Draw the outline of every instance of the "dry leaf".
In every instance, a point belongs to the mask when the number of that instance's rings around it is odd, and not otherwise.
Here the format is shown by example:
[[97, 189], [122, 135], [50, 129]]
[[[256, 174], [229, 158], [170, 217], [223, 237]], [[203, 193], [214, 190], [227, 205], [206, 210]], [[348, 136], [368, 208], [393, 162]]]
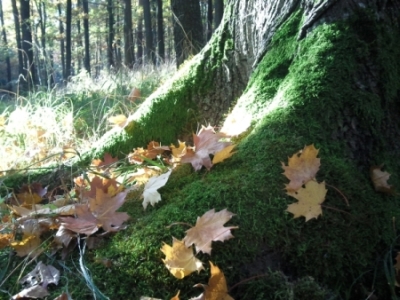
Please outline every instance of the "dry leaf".
[[108, 118], [108, 121], [113, 125], [123, 128], [127, 125], [127, 117], [125, 115], [121, 114], [120, 115], [112, 116]]
[[220, 151], [215, 153], [212, 163], [215, 164], [219, 163], [228, 158], [232, 156], [232, 155], [237, 152], [231, 152], [236, 145], [232, 144], [233, 145], [230, 145]]
[[13, 238], [13, 234], [9, 233], [10, 234], [0, 234], [0, 249], [2, 249], [8, 246], [9, 246], [10, 243]]
[[190, 229], [186, 231], [186, 235], [184, 239], [185, 245], [188, 247], [195, 244], [196, 252], [201, 252], [211, 254], [211, 245], [212, 241], [224, 241], [234, 237], [229, 230], [239, 228], [236, 226], [226, 227], [222, 226], [231, 219], [231, 217], [236, 215], [224, 209], [219, 212], [215, 213], [215, 209], [211, 209], [201, 216], [197, 218], [196, 225]]
[[318, 154], [319, 150], [316, 149], [313, 144], [311, 144], [293, 155], [293, 156], [289, 158], [288, 165], [287, 167], [283, 162], [282, 167], [285, 171], [283, 174], [291, 181], [286, 186], [287, 191], [296, 191], [303, 185], [314, 178], [320, 166], [320, 159], [316, 158]]
[[186, 143], [178, 140], [179, 145], [178, 147], [174, 147], [176, 146], [172, 144], [170, 146], [171, 152], [172, 150], [172, 156], [173, 154], [174, 158], [179, 158], [179, 159], [186, 154]]
[[158, 176], [151, 177], [147, 183], [146, 184], [144, 189], [143, 196], [144, 199], [142, 204], [145, 210], [147, 207], [150, 203], [153, 207], [155, 203], [161, 201], [161, 196], [158, 192], [157, 190], [165, 185], [168, 180], [170, 175], [172, 171], [172, 169], [169, 170], [169, 171], [165, 173]]
[[294, 218], [299, 218], [297, 217], [303, 216], [306, 218], [306, 222], [313, 218], [318, 218], [319, 215], [322, 215], [322, 211], [321, 204], [324, 202], [327, 191], [325, 187], [325, 182], [319, 183], [314, 181], [310, 181], [305, 184], [305, 188], [302, 188], [295, 192], [288, 191], [287, 194], [299, 200], [299, 202], [288, 205], [287, 211], [294, 214]]
[[23, 239], [21, 241], [17, 241], [10, 243], [10, 246], [16, 251], [17, 255], [18, 256], [23, 257], [27, 255], [31, 256], [32, 257], [40, 251], [41, 250], [37, 248], [40, 246], [41, 242], [40, 238], [34, 235], [24, 235]]
[[383, 192], [389, 194], [393, 194], [394, 190], [393, 186], [390, 185], [386, 182], [388, 181], [391, 174], [385, 171], [381, 170], [383, 166], [384, 165], [379, 165], [381, 166], [374, 166], [370, 168], [370, 174], [374, 187], [376, 191]]
[[220, 142], [221, 139], [226, 137], [226, 135], [221, 133], [216, 133], [211, 126], [205, 127], [203, 125], [201, 129], [197, 135], [193, 134], [194, 146], [194, 150], [188, 151], [191, 149], [187, 148], [186, 154], [181, 158], [181, 163], [191, 163], [193, 167], [196, 171], [201, 169], [203, 165], [208, 169], [212, 168], [212, 163], [210, 158], [210, 154], [216, 155], [215, 154], [231, 144], [230, 142]]
[[206, 300], [234, 300], [228, 293], [227, 283], [223, 272], [216, 266], [210, 261], [210, 266], [211, 276], [209, 280], [208, 285], [198, 284], [194, 287], [200, 286], [204, 288], [205, 292], [198, 297], [191, 299]]
[[181, 279], [195, 271], [200, 272], [203, 268], [202, 262], [194, 256], [192, 247], [186, 247], [183, 241], [179, 241], [173, 237], [173, 242], [172, 247], [165, 243], [160, 250], [167, 256], [163, 260], [165, 265], [172, 275], [179, 279]]

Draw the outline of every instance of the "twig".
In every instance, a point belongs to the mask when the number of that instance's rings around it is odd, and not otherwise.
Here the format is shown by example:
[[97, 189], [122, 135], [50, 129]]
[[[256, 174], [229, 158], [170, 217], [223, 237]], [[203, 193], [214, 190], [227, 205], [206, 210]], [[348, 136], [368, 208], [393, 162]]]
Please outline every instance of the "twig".
[[193, 227], [194, 226], [189, 223], [183, 222], [175, 222], [167, 226], [166, 227], [166, 228], [170, 228], [175, 225], [184, 225], [189, 227]]
[[334, 189], [342, 196], [345, 201], [348, 207], [349, 205], [350, 207], [349, 202], [348, 200], [343, 193], [337, 188], [329, 184], [328, 185], [325, 181], [325, 185], [330, 187]]
[[321, 208], [322, 207], [333, 210], [347, 214], [351, 216], [351, 213], [335, 208], [330, 206], [324, 205], [321, 204]]

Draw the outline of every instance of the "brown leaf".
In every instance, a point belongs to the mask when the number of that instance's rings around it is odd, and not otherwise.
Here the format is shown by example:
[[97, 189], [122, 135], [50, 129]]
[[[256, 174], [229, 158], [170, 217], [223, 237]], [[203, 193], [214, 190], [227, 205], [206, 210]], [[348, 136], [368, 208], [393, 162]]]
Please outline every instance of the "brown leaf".
[[2, 249], [8, 246], [9, 246], [10, 243], [13, 238], [13, 234], [9, 233], [7, 234], [0, 234], [0, 249]]
[[190, 151], [187, 147], [187, 152], [181, 159], [181, 163], [191, 163], [193, 167], [196, 171], [201, 169], [203, 165], [208, 169], [212, 168], [212, 163], [210, 158], [210, 154], [214, 154], [219, 151], [220, 151], [231, 144], [230, 142], [223, 142], [219, 141], [223, 138], [226, 138], [226, 135], [221, 133], [216, 133], [211, 126], [205, 127], [203, 126], [197, 135], [193, 134], [194, 146], [194, 150]]
[[[78, 233], [82, 233], [88, 235], [90, 235], [98, 231], [97, 220], [93, 215], [89, 208], [87, 204], [80, 204], [75, 206], [76, 218], [70, 217], [59, 217], [59, 219], [63, 228], [68, 229], [74, 232]], [[63, 234], [60, 231], [59, 235]]]
[[314, 178], [320, 166], [320, 159], [316, 158], [319, 150], [316, 149], [312, 143], [311, 145], [303, 147], [305, 148], [296, 153], [289, 159], [288, 166], [282, 163], [282, 167], [285, 171], [283, 174], [291, 181], [286, 186], [287, 191], [296, 191], [303, 185]]
[[211, 245], [212, 241], [224, 241], [234, 237], [229, 230], [238, 228], [237, 226], [225, 227], [224, 228], [223, 224], [230, 220], [234, 214], [230, 212], [225, 209], [219, 212], [215, 213], [215, 209], [211, 209], [201, 216], [197, 218], [196, 225], [190, 229], [186, 231], [187, 234], [183, 240], [186, 246], [188, 247], [195, 244], [196, 252], [201, 252], [211, 254]]
[[385, 171], [381, 170], [383, 166], [384, 165], [379, 165], [381, 166], [372, 166], [370, 169], [370, 174], [375, 190], [381, 192], [389, 194], [394, 194], [394, 190], [393, 186], [390, 185], [386, 182], [388, 181], [391, 174]]

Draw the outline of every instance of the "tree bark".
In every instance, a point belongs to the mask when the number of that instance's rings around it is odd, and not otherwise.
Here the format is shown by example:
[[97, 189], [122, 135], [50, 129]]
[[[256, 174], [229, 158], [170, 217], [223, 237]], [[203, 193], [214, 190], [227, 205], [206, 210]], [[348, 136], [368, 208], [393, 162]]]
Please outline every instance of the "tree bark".
[[181, 65], [185, 59], [199, 52], [204, 45], [203, 28], [201, 20], [200, 8], [199, 1], [195, 0], [171, 0], [171, 8], [173, 15], [174, 47], [175, 45], [176, 59], [177, 66]]
[[133, 32], [132, 27], [133, 29], [132, 18], [132, 4], [131, 0], [124, 0], [125, 5], [124, 14], [124, 60], [125, 66], [126, 66], [130, 69], [132, 69], [135, 62], [134, 47]]
[[212, 0], [208, 0], [207, 7], [207, 41], [209, 41], [211, 37], [212, 33], [213, 14], [213, 2]]
[[32, 34], [30, 20], [30, 0], [20, 0], [20, 9], [21, 19], [22, 27], [21, 25], [22, 35], [22, 47], [24, 54], [24, 64], [25, 70], [24, 74], [29, 88], [30, 90], [36, 82], [36, 72], [35, 68], [33, 51]]
[[158, 57], [158, 61], [160, 62], [164, 62], [165, 60], [165, 48], [164, 31], [163, 10], [163, 1], [161, 0], [157, 0], [157, 39]]
[[115, 67], [114, 64], [113, 50], [114, 36], [114, 21], [113, 4], [112, 0], [107, 0], [108, 23], [108, 27], [107, 46], [108, 68]]
[[224, 4], [223, 0], [214, 0], [215, 2], [215, 8], [214, 25], [215, 30], [220, 24], [222, 20], [224, 9]]
[[148, 0], [142, 0], [143, 7], [143, 11], [145, 30], [145, 39], [146, 43], [145, 52], [147, 62], [154, 64], [155, 64], [155, 53], [153, 44], [153, 40], [152, 21], [150, 7], [150, 1]]
[[8, 81], [7, 85], [7, 89], [11, 88], [10, 87], [11, 77], [11, 65], [8, 46], [7, 36], [4, 24], [3, 7], [2, 1], [0, 0], [0, 20], [2, 28], [1, 32], [4, 45], [5, 48], [7, 52], [6, 58], [7, 74], [7, 81]]
[[62, 78], [64, 81], [67, 76], [66, 77], [66, 73], [65, 54], [65, 42], [64, 27], [62, 13], [62, 8], [60, 3], [58, 3], [57, 6], [58, 10], [59, 26], [59, 30], [60, 48], [60, 52], [62, 72]]
[[91, 73], [90, 66], [90, 53], [89, 34], [89, 11], [88, 0], [82, 0], [83, 5], [84, 17], [84, 45], [85, 43], [84, 49], [85, 47], [84, 66], [89, 75]]
[[64, 80], [68, 80], [69, 78], [72, 74], [72, 35], [71, 37], [72, 29], [72, 0], [67, 0], [66, 5], [66, 43], [65, 48], [66, 52], [65, 63], [65, 75]]
[[138, 16], [137, 27], [137, 34], [136, 38], [137, 50], [137, 62], [138, 64], [142, 64], [143, 62], [143, 17], [141, 14]]
[[15, 33], [17, 45], [18, 66], [18, 75], [23, 74], [23, 55], [22, 51], [21, 34], [20, 25], [19, 14], [17, 6], [16, 0], [11, 0], [13, 13], [15, 29]]

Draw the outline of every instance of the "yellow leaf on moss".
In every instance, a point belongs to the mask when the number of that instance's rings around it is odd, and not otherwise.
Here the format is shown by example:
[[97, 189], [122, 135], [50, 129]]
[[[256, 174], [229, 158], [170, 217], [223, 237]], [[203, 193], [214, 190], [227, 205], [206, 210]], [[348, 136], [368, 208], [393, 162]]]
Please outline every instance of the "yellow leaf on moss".
[[233, 144], [226, 147], [220, 151], [218, 152], [214, 155], [212, 163], [215, 164], [219, 163], [228, 158], [232, 156], [232, 155], [237, 152], [231, 152], [236, 145]]
[[287, 211], [294, 214], [294, 218], [297, 218], [303, 216], [306, 218], [306, 222], [313, 218], [318, 218], [319, 215], [322, 215], [322, 211], [321, 204], [324, 202], [327, 191], [325, 187], [325, 182], [319, 183], [314, 181], [310, 181], [306, 183], [305, 188], [302, 188], [295, 192], [288, 191], [287, 194], [299, 200], [299, 202], [288, 205]]
[[320, 166], [320, 159], [317, 157], [319, 150], [315, 148], [313, 144], [311, 144], [293, 155], [293, 156], [289, 158], [288, 165], [287, 167], [283, 162], [282, 167], [285, 171], [283, 174], [291, 181], [286, 186], [287, 191], [296, 191], [303, 185], [314, 178]]
[[38, 248], [41, 243], [41, 242], [40, 238], [34, 235], [24, 235], [24, 236], [23, 240], [15, 242], [10, 243], [10, 246], [17, 252], [17, 256], [23, 257], [29, 254], [31, 255], [29, 256], [34, 256], [34, 254], [38, 252]]
[[374, 166], [370, 168], [370, 174], [374, 187], [376, 191], [383, 192], [389, 194], [393, 194], [394, 192], [394, 188], [386, 182], [388, 181], [391, 174], [385, 171], [382, 171], [382, 165], [380, 166]]
[[195, 271], [199, 271], [203, 269], [202, 262], [194, 256], [192, 247], [186, 247], [183, 241], [180, 241], [173, 237], [173, 242], [172, 247], [164, 243], [161, 250], [166, 256], [163, 261], [167, 268], [171, 273], [174, 276], [179, 279], [181, 279]]

